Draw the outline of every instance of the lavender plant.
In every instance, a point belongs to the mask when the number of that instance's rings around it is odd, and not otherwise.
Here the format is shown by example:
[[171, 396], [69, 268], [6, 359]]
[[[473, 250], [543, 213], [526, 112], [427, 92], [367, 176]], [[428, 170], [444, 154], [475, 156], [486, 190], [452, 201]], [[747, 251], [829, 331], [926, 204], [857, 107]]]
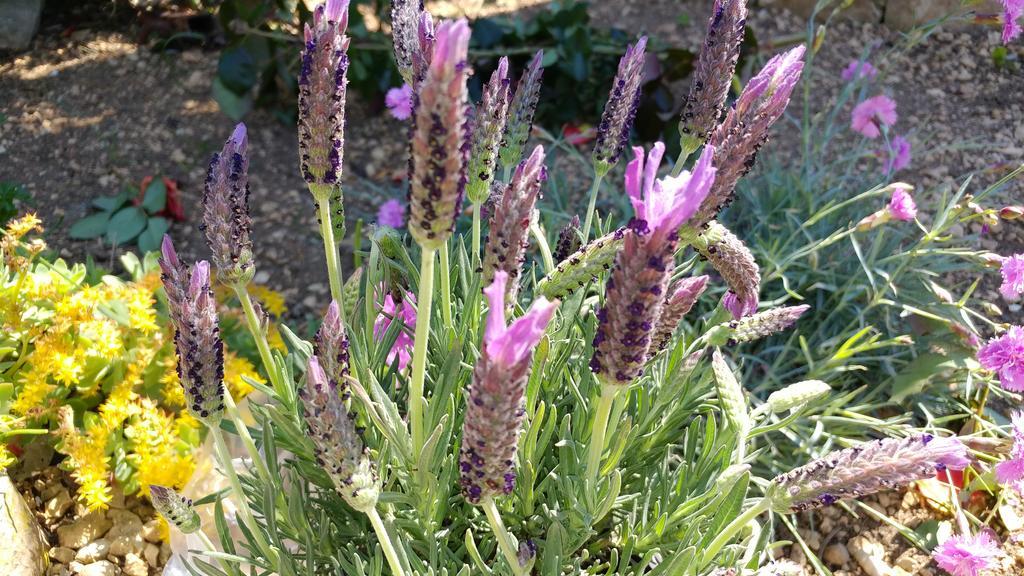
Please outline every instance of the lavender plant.
[[[240, 511], [238, 540], [218, 513], [218, 542], [190, 558], [195, 571], [211, 576], [255, 571], [290, 576], [302, 574], [402, 575], [539, 574], [705, 575], [719, 568], [755, 569], [764, 561], [767, 536], [760, 519], [908, 483], [941, 469], [972, 466], [966, 446], [949, 434], [886, 439], [846, 449], [771, 480], [755, 478], [753, 447], [760, 437], [786, 427], [774, 420], [827, 397], [829, 384], [809, 378], [779, 392], [756, 409], [734, 367], [743, 355], [733, 352], [771, 334], [798, 329], [808, 307], [761, 302], [759, 266], [739, 238], [712, 220], [752, 162], [768, 128], [782, 113], [801, 72], [802, 47], [774, 58], [750, 82], [691, 167], [660, 176], [664, 144], [635, 148], [622, 181], [633, 215], [622, 227], [588, 242], [590, 219], [577, 235], [578, 219], [560, 234], [557, 266], [536, 214], [546, 184], [543, 147], [521, 160], [540, 84], [540, 59], [535, 59], [514, 92], [507, 116], [491, 112], [468, 121], [466, 48], [471, 30], [465, 21], [436, 23], [414, 2], [394, 3], [396, 59], [416, 91], [410, 158], [409, 244], [392, 230], [375, 233], [365, 264], [330, 304], [312, 344], [285, 328], [288, 354], [260, 348], [271, 386], [254, 383], [266, 400], [249, 404], [255, 422], [245, 423], [222, 384], [216, 320], [207, 306], [208, 264], [183, 265], [167, 241], [162, 263], [185, 391], [191, 408], [208, 427], [231, 489], [203, 501], [233, 500]], [[329, 0], [309, 36], [306, 52], [314, 62], [299, 108], [303, 129], [331, 136], [303, 146], [304, 173], [313, 175], [328, 263], [337, 257], [324, 207], [339, 183], [342, 140], [336, 120], [343, 115], [344, 0]], [[245, 304], [252, 263], [244, 189], [245, 138], [232, 137], [225, 178], [212, 178], [205, 222], [215, 262]], [[644, 43], [642, 38], [623, 58], [596, 150], [595, 195], [628, 141]], [[468, 241], [454, 226], [468, 182], [474, 181], [474, 207], [492, 179], [505, 190], [492, 215], [484, 258], [478, 253], [479, 216]], [[156, 496], [161, 513], [182, 530], [197, 530], [190, 502], [164, 490]], [[699, 320], [692, 309], [720, 282], [694, 272], [699, 256], [709, 260], [731, 293]], [[719, 96], [688, 102], [685, 121], [718, 122]], [[237, 433], [248, 455], [238, 473], [223, 443], [224, 431]], [[732, 62], [733, 42], [708, 41], [708, 62]], [[261, 312], [250, 304], [245, 309], [256, 342], [266, 342]], [[497, 73], [485, 111], [503, 97], [504, 72]], [[720, 84], [733, 71], [705, 66], [706, 81]], [[501, 180], [494, 171], [494, 134], [504, 134], [496, 157], [507, 168]], [[732, 25], [742, 19], [742, 2], [728, 3]], [[468, 173], [470, 165], [488, 170], [487, 178]], [[544, 264], [525, 258], [533, 248]]]

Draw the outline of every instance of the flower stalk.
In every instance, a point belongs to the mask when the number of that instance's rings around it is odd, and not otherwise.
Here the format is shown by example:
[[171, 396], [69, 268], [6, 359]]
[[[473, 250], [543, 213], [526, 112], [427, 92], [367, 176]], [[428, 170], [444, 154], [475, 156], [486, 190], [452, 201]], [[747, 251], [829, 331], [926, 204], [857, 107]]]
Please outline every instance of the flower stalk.
[[519, 562], [518, 553], [512, 542], [511, 537], [504, 525], [496, 505], [492, 497], [486, 497], [481, 501], [480, 505], [484, 510], [493, 534], [498, 542], [499, 548], [508, 563], [510, 568], [516, 576], [527, 576], [530, 572], [522, 567]]
[[419, 454], [424, 446], [425, 432], [423, 420], [424, 389], [426, 370], [426, 363], [432, 302], [435, 250], [424, 249], [421, 253], [419, 284], [417, 299], [417, 319], [415, 331], [408, 406], [410, 430], [412, 441], [412, 454]]
[[604, 174], [596, 170], [591, 187], [588, 194], [589, 198], [588, 205], [583, 230], [583, 243], [586, 244], [589, 240], [589, 235], [591, 230], [596, 204], [597, 197]]
[[395, 576], [405, 576], [405, 572], [403, 568], [397, 552], [385, 525], [376, 508], [372, 508], [367, 511], [367, 515], [370, 521], [392, 573]]
[[587, 478], [593, 480], [597, 478], [599, 472], [606, 441], [606, 434], [612, 407], [619, 390], [618, 386], [602, 383], [600, 392], [594, 412], [591, 436], [588, 448], [587, 471]]
[[290, 389], [277, 370], [263, 326], [262, 314], [258, 312], [245, 285], [236, 285], [231, 286], [242, 307], [246, 321], [247, 327], [256, 344], [259, 355], [273, 387], [279, 398], [283, 401], [291, 402], [291, 393]]
[[448, 243], [446, 242], [441, 247], [439, 251], [439, 272], [441, 299], [441, 310], [445, 327], [454, 327], [453, 323], [452, 310], [450, 276], [451, 272]]
[[[331, 191], [314, 185], [310, 185], [317, 205], [320, 232], [323, 242], [326, 262], [328, 269], [328, 276], [332, 300], [343, 301], [343, 280], [340, 263], [340, 255], [338, 251], [333, 230], [330, 197]], [[344, 309], [341, 315], [344, 319]]]

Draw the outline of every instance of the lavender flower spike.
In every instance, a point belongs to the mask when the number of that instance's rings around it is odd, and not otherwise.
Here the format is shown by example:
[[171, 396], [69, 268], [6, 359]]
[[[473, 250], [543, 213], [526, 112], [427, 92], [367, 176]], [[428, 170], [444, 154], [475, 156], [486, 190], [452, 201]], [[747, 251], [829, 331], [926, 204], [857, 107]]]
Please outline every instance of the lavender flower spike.
[[633, 45], [629, 46], [620, 60], [618, 70], [598, 127], [595, 147], [592, 155], [596, 172], [603, 177], [617, 162], [628, 141], [639, 102], [644, 70], [645, 48], [648, 39], [644, 35]]
[[537, 285], [537, 293], [549, 298], [559, 298], [571, 293], [597, 278], [599, 274], [611, 269], [617, 255], [625, 241], [626, 229], [620, 228], [600, 238], [595, 239], [560, 260], [556, 267]]
[[202, 228], [205, 232], [219, 280], [229, 285], [244, 285], [251, 281], [255, 273], [254, 258], [250, 236], [251, 226], [249, 203], [247, 136], [245, 124], [239, 123], [219, 154], [214, 154], [209, 166], [202, 199], [204, 210]]
[[623, 248], [618, 254], [606, 288], [605, 306], [598, 314], [599, 325], [593, 343], [594, 351], [590, 364], [591, 369], [607, 384], [627, 385], [640, 374], [649, 352], [654, 328], [661, 315], [665, 294], [674, 264], [674, 253], [678, 243], [677, 229], [692, 215], [703, 200], [715, 179], [715, 168], [710, 165], [715, 148], [709, 146], [695, 164], [693, 173], [684, 172], [679, 176], [656, 180], [658, 167], [664, 152], [664, 144], [655, 143], [645, 161], [643, 148], [634, 148], [635, 159], [627, 167], [625, 185], [636, 214], [625, 235]]
[[769, 129], [783, 113], [788, 105], [791, 94], [802, 73], [804, 46], [798, 46], [785, 53], [774, 56], [757, 75], [749, 81], [739, 98], [734, 108], [729, 111], [724, 121], [714, 130], [708, 142], [717, 149], [713, 164], [720, 170], [715, 184], [693, 222], [695, 226], [709, 222], [731, 200], [737, 181], [753, 167], [759, 149], [767, 142]]
[[465, 19], [452, 22], [444, 22], [437, 29], [433, 56], [419, 92], [419, 101], [416, 111], [416, 125], [412, 145], [412, 176], [410, 184], [408, 230], [413, 237], [424, 249], [436, 250], [446, 241], [454, 226], [466, 184], [467, 156], [468, 152], [466, 122], [467, 93], [466, 84], [468, 69], [466, 61], [470, 31]]
[[546, 171], [544, 163], [544, 150], [542, 146], [537, 146], [528, 159], [520, 164], [513, 175], [505, 192], [497, 203], [490, 221], [489, 233], [484, 252], [483, 267], [483, 283], [488, 284], [494, 281], [496, 272], [501, 271], [508, 273], [509, 279], [505, 296], [511, 307], [514, 303], [518, 289], [518, 279], [528, 243], [528, 230], [531, 217], [543, 183], [546, 179]]
[[175, 330], [185, 322], [183, 315], [186, 311], [187, 289], [189, 282], [189, 268], [179, 259], [170, 236], [165, 233], [161, 245], [161, 256], [158, 262], [161, 269], [161, 277], [168, 303], [169, 315]]
[[418, 48], [418, 36], [420, 16], [423, 11], [423, 0], [391, 0], [391, 15], [392, 37], [394, 48], [396, 64], [402, 77], [406, 84], [413, 86], [413, 56]]
[[519, 81], [509, 106], [506, 123], [499, 150], [499, 158], [503, 167], [508, 169], [519, 164], [532, 128], [534, 115], [538, 103], [543, 73], [543, 49], [538, 51], [531, 60]]
[[436, 38], [434, 22], [429, 12], [421, 11], [419, 15], [419, 21], [416, 29], [418, 49], [412, 53], [412, 86], [414, 94], [418, 93], [419, 88], [426, 75], [432, 60]]
[[461, 487], [466, 500], [475, 505], [485, 498], [511, 493], [515, 485], [515, 459], [519, 433], [524, 415], [525, 390], [532, 362], [532, 351], [543, 336], [558, 304], [540, 296], [525, 315], [506, 327], [505, 316], [508, 275], [500, 270], [495, 275], [493, 283], [484, 291], [489, 303], [481, 356], [476, 365], [466, 407], [460, 455]]
[[502, 57], [497, 68], [484, 88], [482, 102], [475, 114], [468, 177], [467, 195], [471, 203], [478, 205], [487, 200], [495, 171], [501, 139], [505, 127], [509, 103], [509, 94], [508, 61], [507, 57]]
[[704, 275], [696, 277], [679, 280], [670, 288], [670, 294], [664, 303], [652, 339], [651, 352], [656, 353], [664, 348], [672, 336], [684, 316], [688, 313], [707, 286], [708, 276]]
[[745, 30], [746, 0], [716, 0], [708, 25], [705, 39], [696, 63], [689, 93], [684, 101], [679, 126], [682, 147], [687, 156], [702, 146], [714, 129], [722, 113], [735, 71]]
[[158, 485], [150, 485], [150, 499], [155, 510], [169, 523], [185, 534], [193, 533], [200, 529], [201, 525], [200, 517], [194, 509], [192, 500], [178, 493], [170, 488]]
[[349, 0], [330, 0], [314, 9], [312, 25], [307, 24], [304, 33], [305, 44], [302, 52], [299, 82], [298, 117], [298, 135], [301, 172], [317, 202], [329, 202], [334, 235], [336, 239], [344, 236], [344, 207], [340, 183], [342, 174], [348, 59], [347, 53], [349, 39], [345, 34], [348, 22]]
[[723, 300], [735, 319], [752, 314], [758, 309], [761, 276], [753, 255], [740, 239], [716, 221], [707, 224], [701, 233], [690, 225], [680, 230], [683, 240], [693, 246], [721, 275], [731, 289]]
[[904, 438], [888, 438], [833, 452], [820, 459], [775, 478], [766, 492], [772, 508], [778, 513], [795, 512], [832, 504], [841, 499], [855, 498], [887, 489], [897, 488], [915, 481], [932, 477], [936, 472], [947, 468], [957, 470], [965, 468], [970, 462], [967, 449], [958, 439], [950, 437], [935, 437], [928, 433]]
[[308, 362], [306, 375], [307, 385], [298, 391], [304, 406], [305, 418], [313, 444], [317, 461], [330, 477], [336, 489], [345, 501], [355, 510], [366, 513], [376, 506], [380, 488], [377, 475], [352, 416], [346, 410], [343, 397], [339, 395], [335, 384], [326, 375], [317, 356], [313, 355]]
[[580, 224], [580, 220], [578, 215], [573, 215], [569, 222], [560, 229], [553, 256], [555, 262], [559, 264], [579, 249], [581, 245]]
[[733, 321], [728, 324], [729, 336], [728, 342], [732, 344], [753, 341], [787, 329], [795, 323], [810, 306], [806, 305], [775, 308]]
[[321, 360], [324, 372], [333, 385], [344, 391], [348, 388], [344, 378], [349, 374], [349, 345], [344, 325], [341, 318], [339, 301], [332, 301], [315, 336], [314, 354]]
[[177, 368], [186, 401], [186, 407], [192, 415], [209, 426], [217, 426], [225, 410], [223, 377], [224, 363], [223, 343], [220, 337], [216, 305], [210, 285], [209, 264], [204, 261], [197, 263], [190, 273], [178, 260], [169, 239], [165, 239], [160, 265], [163, 271], [162, 278], [168, 297], [171, 319], [175, 329], [175, 345], [178, 358]]

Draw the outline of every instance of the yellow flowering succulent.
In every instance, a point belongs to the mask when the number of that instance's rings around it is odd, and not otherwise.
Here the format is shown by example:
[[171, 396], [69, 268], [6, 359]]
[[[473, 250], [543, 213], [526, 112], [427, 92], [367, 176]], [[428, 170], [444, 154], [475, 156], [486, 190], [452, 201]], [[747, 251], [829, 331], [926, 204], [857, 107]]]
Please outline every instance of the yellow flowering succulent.
[[[193, 452], [201, 440], [201, 425], [184, 411], [171, 333], [158, 318], [157, 293], [161, 284], [153, 256], [142, 261], [130, 254], [123, 260], [133, 279], [127, 282], [108, 275], [93, 281], [85, 266], [41, 257], [46, 244], [26, 237], [42, 230], [34, 214], [9, 222], [0, 239], [0, 470], [16, 462], [15, 437], [52, 431], [58, 451], [66, 457], [63, 464], [79, 482], [78, 499], [91, 509], [104, 509], [112, 498], [112, 477], [126, 493], [147, 493], [151, 484], [182, 488], [194, 471]], [[234, 349], [225, 354], [225, 382], [237, 399], [252, 391], [249, 381], [265, 383], [250, 360]], [[283, 297], [266, 289], [259, 298], [275, 317], [284, 312]]]

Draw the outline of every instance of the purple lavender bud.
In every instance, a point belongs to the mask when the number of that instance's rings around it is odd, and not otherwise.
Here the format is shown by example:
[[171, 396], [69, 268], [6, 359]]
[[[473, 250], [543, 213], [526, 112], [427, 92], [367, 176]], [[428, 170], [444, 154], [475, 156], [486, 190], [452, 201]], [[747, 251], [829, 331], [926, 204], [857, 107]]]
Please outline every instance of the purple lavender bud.
[[509, 277], [506, 298], [510, 306], [514, 304], [518, 289], [518, 279], [528, 244], [528, 231], [531, 217], [543, 183], [546, 179], [546, 170], [544, 164], [544, 148], [537, 145], [529, 158], [520, 164], [513, 175], [501, 199], [496, 205], [489, 223], [489, 232], [483, 258], [483, 284], [490, 284], [498, 271], [505, 271]]
[[537, 555], [537, 547], [535, 543], [532, 539], [528, 539], [520, 542], [517, 554], [517, 558], [521, 567], [529, 566]]
[[225, 406], [223, 378], [224, 360], [223, 342], [220, 338], [216, 304], [210, 285], [209, 264], [205, 261], [198, 262], [190, 273], [178, 260], [169, 239], [165, 239], [163, 255], [159, 263], [163, 271], [162, 278], [168, 298], [171, 319], [175, 329], [175, 345], [178, 359], [177, 370], [186, 401], [186, 407], [192, 415], [209, 426], [216, 426], [222, 417]]
[[339, 304], [337, 301], [332, 301], [315, 336], [314, 354], [322, 361], [322, 368], [332, 384], [344, 392], [348, 388], [345, 378], [349, 373], [349, 345], [344, 325], [341, 319]]
[[201, 528], [201, 519], [193, 507], [193, 501], [170, 488], [154, 484], [150, 486], [150, 499], [155, 510], [169, 523], [186, 535], [195, 532]]
[[528, 65], [518, 83], [507, 113], [507, 120], [500, 145], [499, 158], [503, 167], [508, 168], [519, 164], [533, 125], [533, 121], [539, 98], [543, 73], [543, 50], [538, 50]]
[[961, 470], [970, 464], [967, 448], [958, 439], [951, 437], [940, 437], [924, 434], [902, 438], [888, 438], [833, 452], [820, 459], [775, 478], [768, 489], [767, 494], [773, 510], [780, 513], [796, 512], [832, 504], [842, 499], [855, 498], [887, 489], [895, 489], [916, 481], [933, 477], [937, 471], [948, 469]]
[[307, 384], [298, 391], [304, 406], [304, 417], [312, 440], [317, 461], [330, 477], [337, 491], [352, 508], [362, 512], [372, 509], [376, 504], [380, 490], [376, 471], [351, 414], [346, 410], [343, 397], [339, 394], [334, 382], [327, 377], [318, 358], [315, 354], [308, 361], [306, 376]]
[[468, 68], [466, 61], [470, 30], [465, 20], [441, 23], [437, 30], [433, 57], [420, 89], [412, 147], [412, 176], [409, 193], [409, 232], [423, 248], [436, 250], [447, 240], [455, 225], [467, 180], [468, 142], [466, 110], [467, 106], [467, 94], [466, 83]]
[[694, 69], [690, 90], [683, 104], [679, 126], [683, 149], [691, 153], [704, 143], [717, 124], [729, 92], [745, 30], [746, 0], [716, 0], [711, 18], [709, 19], [706, 36]]
[[502, 57], [497, 68], [484, 89], [482, 101], [475, 114], [468, 177], [467, 195], [471, 203], [479, 205], [487, 199], [495, 171], [499, 148], [506, 121], [510, 95], [508, 72], [508, 58]]
[[740, 343], [753, 341], [785, 330], [792, 326], [809, 307], [808, 305], [795, 306], [775, 308], [736, 320], [729, 323], [728, 341], [732, 343]]
[[484, 290], [490, 306], [486, 322], [481, 355], [476, 365], [468, 394], [460, 453], [460, 484], [466, 500], [475, 505], [483, 498], [511, 493], [515, 485], [515, 461], [519, 433], [525, 413], [525, 392], [532, 362], [532, 352], [542, 337], [557, 307], [557, 301], [551, 303], [542, 297], [537, 299], [526, 314], [507, 327], [505, 321], [507, 273], [499, 271], [490, 286]]
[[340, 184], [342, 169], [348, 60], [347, 51], [350, 39], [345, 35], [348, 21], [348, 0], [330, 0], [314, 9], [312, 25], [307, 24], [304, 31], [305, 43], [301, 58], [301, 69], [299, 79], [298, 120], [298, 134], [301, 170], [304, 178], [318, 202], [325, 201]]
[[158, 262], [161, 269], [161, 279], [164, 286], [167, 299], [170, 318], [175, 329], [184, 322], [182, 315], [185, 305], [189, 275], [188, 267], [178, 258], [171, 239], [169, 235], [164, 234], [161, 246], [161, 256]]
[[749, 81], [734, 107], [710, 137], [709, 143], [714, 145], [716, 151], [713, 162], [719, 171], [715, 184], [694, 219], [694, 225], [706, 223], [730, 202], [738, 180], [753, 167], [757, 153], [768, 140], [769, 129], [784, 112], [794, 88], [801, 75], [803, 63], [804, 46], [799, 46], [789, 51], [773, 57], [759, 73]]
[[219, 280], [227, 285], [248, 284], [255, 273], [254, 258], [250, 236], [251, 224], [249, 201], [247, 138], [245, 125], [240, 123], [225, 144], [221, 152], [214, 154], [210, 163], [205, 183], [202, 201], [204, 209], [202, 228], [205, 232]]
[[553, 258], [556, 263], [561, 263], [580, 248], [581, 244], [580, 223], [579, 215], [574, 215], [571, 220], [562, 227], [559, 233], [554, 253]]
[[702, 232], [698, 233], [694, 228], [687, 226], [680, 231], [683, 240], [691, 244], [718, 272], [729, 286], [730, 291], [724, 300], [727, 309], [731, 311], [736, 319], [751, 314], [757, 310], [759, 300], [760, 278], [759, 268], [753, 255], [738, 237], [716, 221], [707, 224]]
[[707, 286], [708, 275], [678, 280], [669, 290], [670, 295], [665, 301], [652, 338], [651, 351], [655, 353], [663, 349], [671, 338], [683, 317], [688, 313]]
[[391, 6], [392, 34], [396, 63], [399, 71], [406, 84], [413, 86], [413, 58], [419, 47], [419, 29], [420, 17], [424, 9], [422, 0], [392, 0]]
[[417, 39], [418, 49], [412, 53], [413, 80], [411, 84], [414, 94], [418, 93], [420, 86], [426, 75], [433, 57], [436, 38], [434, 22], [430, 14], [425, 11], [421, 11], [417, 28]]
[[617, 162], [628, 141], [639, 102], [644, 71], [645, 50], [647, 39], [644, 35], [633, 45], [629, 46], [620, 61], [616, 76], [598, 128], [595, 146], [592, 157], [595, 164], [595, 170], [602, 175], [608, 172]]

